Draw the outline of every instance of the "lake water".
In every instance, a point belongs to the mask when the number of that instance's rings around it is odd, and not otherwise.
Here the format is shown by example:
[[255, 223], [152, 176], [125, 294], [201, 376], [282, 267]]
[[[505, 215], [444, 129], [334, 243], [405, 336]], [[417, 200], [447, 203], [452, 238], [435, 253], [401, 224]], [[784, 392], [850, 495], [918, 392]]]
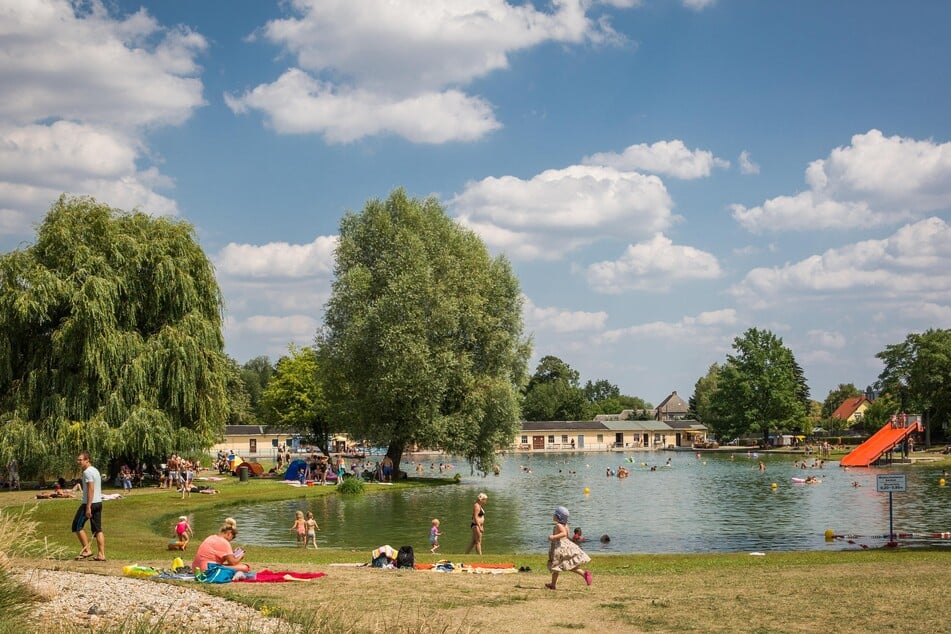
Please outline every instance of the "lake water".
[[[368, 551], [382, 544], [409, 545], [428, 556], [428, 534], [432, 517], [441, 520], [441, 554], [462, 553], [468, 544], [471, 507], [480, 490], [488, 494], [483, 552], [546, 553], [552, 512], [556, 505], [569, 507], [571, 528], [581, 527], [589, 540], [584, 547], [593, 553], [688, 553], [843, 549], [882, 545], [889, 528], [889, 494], [876, 492], [876, 473], [907, 473], [908, 493], [894, 493], [894, 531], [919, 534], [951, 531], [951, 486], [939, 487], [940, 468], [898, 466], [844, 470], [834, 462], [821, 469], [797, 469], [791, 456], [717, 453], [701, 454], [678, 452], [646, 452], [642, 453], [516, 454], [500, 457], [501, 475], [470, 475], [469, 465], [459, 458], [421, 456], [425, 477], [440, 477], [430, 464], [451, 463], [455, 466], [441, 477], [460, 472], [463, 483], [408, 491], [382, 491], [355, 497], [336, 495], [235, 507], [228, 513], [238, 519], [241, 544], [294, 546], [296, 536], [289, 530], [296, 510], [313, 511], [322, 530], [316, 538], [320, 546]], [[198, 538], [214, 532], [224, 518], [219, 512], [196, 512], [193, 523]], [[606, 477], [605, 470], [623, 465], [632, 471], [629, 478]], [[855, 535], [851, 545], [844, 540], [825, 542], [824, 531]], [[821, 485], [793, 484], [791, 477], [819, 476]], [[951, 541], [901, 540], [910, 545], [926, 543], [951, 546]], [[415, 477], [412, 455], [400, 465]], [[597, 541], [602, 533], [611, 536], [609, 545]], [[766, 464], [766, 471], [757, 470], [760, 459]], [[656, 472], [641, 463], [658, 466]]]

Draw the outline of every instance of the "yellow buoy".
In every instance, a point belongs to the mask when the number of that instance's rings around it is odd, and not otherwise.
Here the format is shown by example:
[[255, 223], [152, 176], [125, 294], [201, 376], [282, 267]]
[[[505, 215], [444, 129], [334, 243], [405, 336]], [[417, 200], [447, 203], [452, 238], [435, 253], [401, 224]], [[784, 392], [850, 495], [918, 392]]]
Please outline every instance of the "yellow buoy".
[[771, 485], [771, 488], [774, 489], [778, 488], [778, 487], [777, 483], [773, 482]]
[[834, 538], [835, 533], [831, 529], [827, 529], [824, 534], [825, 539], [828, 541], [832, 541]]
[[942, 477], [939, 481], [939, 485], [941, 486], [945, 486], [946, 484], [946, 480], [943, 478]]
[[585, 488], [584, 490], [584, 494], [586, 495], [590, 494], [590, 490], [589, 488]]

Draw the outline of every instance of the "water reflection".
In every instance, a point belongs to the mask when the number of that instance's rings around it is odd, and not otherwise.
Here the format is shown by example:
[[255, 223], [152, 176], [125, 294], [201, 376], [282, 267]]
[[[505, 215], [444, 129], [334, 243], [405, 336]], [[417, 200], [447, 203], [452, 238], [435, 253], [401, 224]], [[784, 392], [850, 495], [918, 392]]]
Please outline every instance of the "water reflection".
[[[609, 454], [512, 455], [500, 458], [501, 475], [471, 476], [467, 465], [459, 459], [454, 470], [464, 475], [462, 484], [390, 493], [376, 493], [354, 498], [333, 495], [316, 498], [263, 503], [235, 508], [230, 513], [240, 521], [242, 542], [249, 544], [294, 546], [296, 536], [289, 530], [296, 510], [313, 511], [322, 529], [316, 540], [322, 546], [366, 551], [385, 543], [397, 546], [411, 543], [420, 553], [428, 550], [428, 532], [432, 517], [441, 519], [441, 553], [462, 553], [469, 541], [469, 519], [474, 498], [480, 490], [488, 493], [484, 552], [546, 552], [552, 509], [559, 504], [570, 508], [572, 527], [580, 526], [589, 540], [585, 547], [592, 552], [641, 553], [719, 552], [835, 549], [881, 545], [882, 540], [862, 536], [850, 547], [843, 541], [827, 543], [822, 535], [828, 528], [839, 534], [873, 536], [888, 533], [888, 495], [875, 490], [876, 469], [842, 470], [834, 463], [823, 469], [795, 469], [791, 457], [705, 454], [659, 452], [627, 455]], [[906, 469], [909, 492], [894, 495], [894, 520], [896, 532], [925, 533], [951, 531], [951, 488], [938, 486], [939, 470], [925, 467]], [[199, 537], [214, 531], [223, 519], [220, 513], [197, 512], [194, 521]], [[604, 470], [624, 464], [632, 473], [627, 479], [607, 478]], [[815, 475], [823, 480], [819, 485], [793, 484], [789, 478]], [[429, 470], [432, 460], [425, 456], [423, 477], [439, 477], [438, 470]], [[611, 535], [611, 542], [605, 546], [596, 539], [603, 534]], [[766, 472], [756, 469], [759, 460], [766, 462]], [[404, 461], [403, 468], [412, 474], [414, 465]], [[890, 467], [887, 472], [900, 472], [902, 467]]]

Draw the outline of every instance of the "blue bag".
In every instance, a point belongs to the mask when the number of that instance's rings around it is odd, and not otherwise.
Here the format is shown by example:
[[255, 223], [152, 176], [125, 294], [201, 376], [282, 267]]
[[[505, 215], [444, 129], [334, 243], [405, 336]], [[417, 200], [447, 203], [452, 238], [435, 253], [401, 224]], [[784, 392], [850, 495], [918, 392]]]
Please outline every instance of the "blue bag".
[[199, 581], [205, 583], [228, 583], [232, 581], [237, 571], [233, 569], [222, 566], [216, 563], [208, 563], [206, 571], [197, 573], [195, 578]]

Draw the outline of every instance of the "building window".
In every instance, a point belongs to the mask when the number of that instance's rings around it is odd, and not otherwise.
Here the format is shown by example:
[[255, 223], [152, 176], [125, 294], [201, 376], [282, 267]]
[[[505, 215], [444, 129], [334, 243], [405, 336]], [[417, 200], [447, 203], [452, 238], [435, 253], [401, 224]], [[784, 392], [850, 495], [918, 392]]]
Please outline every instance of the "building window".
[[257, 440], [255, 439], [249, 439], [249, 453], [253, 454], [256, 453], [257, 444]]
[[597, 434], [596, 439], [597, 437], [597, 443], [603, 443], [604, 441], [604, 439], [603, 434]]
[[521, 444], [528, 444], [528, 436], [526, 435], [522, 435], [521, 438]]
[[562, 444], [567, 444], [568, 442], [568, 435], [562, 435], [561, 440]]
[[550, 444], [554, 444], [555, 440], [555, 436], [553, 435], [549, 435], [548, 438], [548, 443]]

